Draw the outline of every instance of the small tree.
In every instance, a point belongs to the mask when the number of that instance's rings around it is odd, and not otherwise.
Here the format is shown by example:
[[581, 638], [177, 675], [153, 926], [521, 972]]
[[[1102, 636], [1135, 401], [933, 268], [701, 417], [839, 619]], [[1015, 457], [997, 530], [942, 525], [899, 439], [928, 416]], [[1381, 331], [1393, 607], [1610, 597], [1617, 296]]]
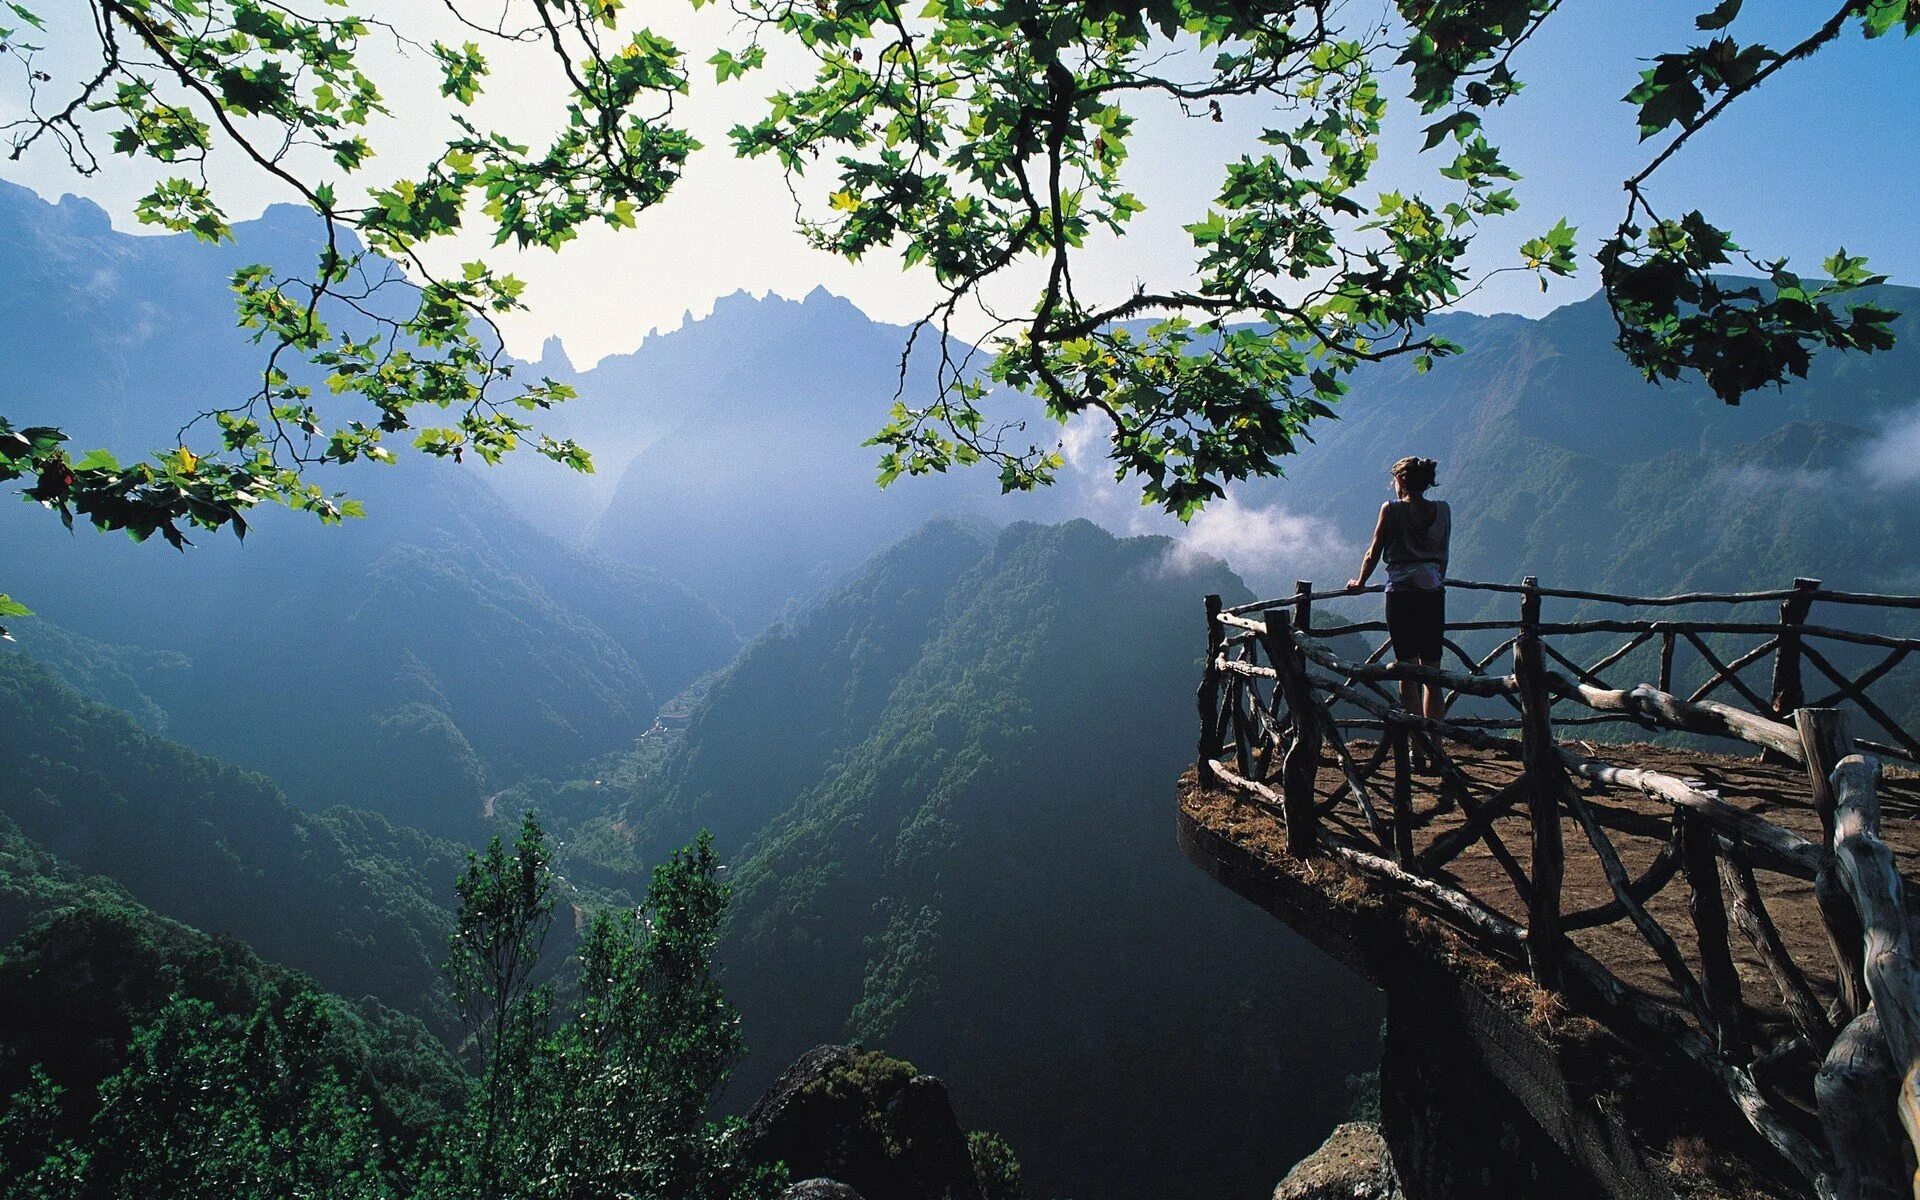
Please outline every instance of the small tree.
[[542, 1149], [533, 1196], [587, 1199], [608, 1196], [659, 1197], [663, 1200], [735, 1200], [775, 1191], [773, 1177], [744, 1163], [739, 1121], [709, 1122], [705, 1112], [743, 1050], [738, 1019], [711, 973], [712, 956], [726, 899], [709, 836], [657, 868], [641, 909], [598, 914], [589, 926], [580, 949], [579, 991], [574, 1014], [544, 1046], [539, 1077], [545, 1090], [542, 1105], [552, 1116], [552, 1136]]
[[483, 1067], [467, 1132], [473, 1139], [462, 1174], [477, 1180], [494, 1179], [504, 1144], [512, 1140], [527, 1109], [526, 1094], [534, 1046], [545, 1031], [551, 1004], [551, 989], [529, 987], [551, 926], [555, 900], [550, 848], [535, 814], [529, 812], [523, 819], [513, 854], [509, 856], [499, 835], [494, 836], [483, 854], [469, 854], [465, 872], [456, 885], [459, 907], [446, 972], [458, 1009], [475, 1039]]
[[484, 1058], [473, 1104], [455, 1154], [429, 1168], [430, 1189], [461, 1200], [588, 1200], [617, 1196], [664, 1200], [749, 1200], [777, 1191], [777, 1176], [745, 1162], [739, 1121], [710, 1122], [705, 1113], [743, 1049], [738, 1020], [712, 975], [712, 956], [727, 898], [709, 836], [655, 868], [644, 903], [636, 910], [598, 912], [580, 943], [577, 984], [567, 1016], [556, 1020], [553, 988], [530, 984], [552, 916], [555, 884], [545, 832], [529, 813], [512, 856], [496, 837], [483, 855], [474, 855], [460, 884], [461, 907], [449, 974]]

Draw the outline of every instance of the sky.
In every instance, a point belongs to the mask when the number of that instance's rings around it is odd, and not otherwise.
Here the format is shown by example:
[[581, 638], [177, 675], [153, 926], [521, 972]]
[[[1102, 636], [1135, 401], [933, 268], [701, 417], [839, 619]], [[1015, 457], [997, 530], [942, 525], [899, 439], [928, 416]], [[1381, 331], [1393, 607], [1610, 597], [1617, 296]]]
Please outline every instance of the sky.
[[[725, 130], [755, 115], [770, 84], [793, 78], [800, 60], [776, 56], [770, 72], [718, 88], [704, 62], [715, 47], [740, 40], [722, 5], [696, 12], [683, 0], [640, 0], [633, 15], [681, 44], [694, 64], [694, 90], [675, 113], [703, 143], [672, 196], [627, 232], [594, 228], [557, 253], [500, 254], [467, 237], [436, 251], [444, 263], [488, 252], [528, 282], [526, 310], [505, 321], [509, 350], [530, 358], [557, 335], [577, 366], [633, 349], [651, 332], [706, 314], [716, 298], [741, 290], [798, 297], [822, 285], [879, 319], [906, 324], [924, 313], [936, 293], [929, 279], [883, 254], [855, 264], [808, 247], [793, 229], [793, 207], [774, 165], [733, 159]], [[1789, 256], [1805, 272], [1842, 245], [1901, 282], [1920, 281], [1920, 241], [1909, 233], [1920, 168], [1910, 117], [1920, 109], [1920, 43], [1895, 36], [1871, 42], [1852, 31], [1810, 60], [1790, 65], [1760, 91], [1739, 101], [1657, 174], [1650, 195], [1664, 212], [1699, 208], [1763, 257]], [[1619, 185], [1654, 152], [1638, 141], [1631, 107], [1619, 101], [1650, 56], [1700, 40], [1691, 22], [1706, 0], [1568, 0], [1515, 60], [1527, 90], [1488, 120], [1489, 133], [1524, 179], [1515, 187], [1522, 211], [1484, 232], [1475, 255], [1480, 270], [1512, 262], [1517, 244], [1563, 217], [1579, 227], [1585, 254], [1618, 222], [1625, 201]], [[1257, 148], [1257, 132], [1277, 120], [1270, 109], [1242, 103], [1219, 124], [1159, 107], [1141, 107], [1128, 169], [1130, 185], [1148, 206], [1127, 237], [1093, 244], [1075, 272], [1084, 296], [1124, 294], [1136, 282], [1177, 285], [1191, 274], [1192, 246], [1181, 226], [1203, 216], [1226, 161]], [[369, 49], [396, 115], [373, 133], [380, 157], [365, 181], [387, 182], [429, 153], [446, 114], [430, 62], [375, 44]], [[100, 202], [123, 230], [140, 231], [130, 214], [152, 176], [122, 157], [83, 179], [57, 153], [42, 148], [18, 162], [0, 161], [0, 175], [53, 198], [72, 192]], [[482, 120], [530, 137], [555, 117], [556, 90], [504, 59], [477, 113]], [[1431, 187], [1442, 156], [1417, 154], [1422, 120], [1404, 104], [1390, 123], [1376, 180], [1380, 190]], [[1528, 275], [1499, 277], [1470, 300], [1470, 309], [1538, 314], [1593, 291], [1592, 264], [1578, 279], [1558, 282], [1544, 296]], [[1802, 0], [1750, 0], [1731, 31], [1742, 39], [1787, 45], [1825, 14]], [[262, 175], [220, 160], [212, 178], [231, 216], [243, 218], [291, 197]], [[78, 74], [83, 48], [60, 23], [83, 19], [82, 5], [40, 3], [49, 26], [43, 63], [58, 78]], [[370, 11], [403, 26], [436, 32], [442, 8], [429, 0], [381, 0]], [[22, 101], [16, 71], [0, 77], [0, 121], [18, 114]], [[1009, 279], [994, 298], [1021, 308], [1031, 279]]]

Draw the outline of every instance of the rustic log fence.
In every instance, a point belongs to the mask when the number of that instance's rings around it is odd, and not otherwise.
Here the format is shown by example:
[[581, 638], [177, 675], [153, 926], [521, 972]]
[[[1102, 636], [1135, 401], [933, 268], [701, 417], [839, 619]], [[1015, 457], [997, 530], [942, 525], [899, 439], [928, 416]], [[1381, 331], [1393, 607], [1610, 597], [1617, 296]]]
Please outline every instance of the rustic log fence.
[[[1543, 587], [1530, 577], [1518, 585], [1448, 581], [1451, 592], [1512, 593], [1519, 602], [1515, 618], [1448, 622], [1444, 646], [1455, 666], [1385, 662], [1390, 649], [1339, 651], [1386, 628], [1376, 621], [1315, 624], [1317, 602], [1357, 595], [1299, 584], [1291, 597], [1228, 608], [1208, 596], [1197, 777], [1274, 812], [1292, 856], [1328, 855], [1408, 896], [1535, 980], [1630, 1038], [1706, 1069], [1750, 1122], [1823, 1198], [1881, 1195], [1890, 1182], [1920, 1198], [1912, 1147], [1920, 1145], [1920, 983], [1902, 879], [1881, 833], [1879, 758], [1920, 762], [1920, 742], [1874, 693], [1920, 646], [1920, 639], [1846, 626], [1839, 613], [1920, 611], [1920, 598], [1839, 592], [1805, 578], [1780, 591], [1638, 597]], [[1789, 781], [1800, 776], [1822, 833], [1818, 842], [1728, 801], [1699, 781], [1611, 760], [1631, 751], [1565, 739], [1565, 728], [1609, 725], [1664, 737], [1718, 739], [1753, 747]], [[1776, 925], [1763, 876], [1811, 883], [1832, 955], [1815, 973], [1834, 984], [1825, 1004]], [[1630, 925], [1663, 968], [1676, 1000], [1657, 999], [1578, 947], [1571, 935], [1615, 922]], [[1733, 951], [1736, 929], [1778, 996], [1785, 1023], [1768, 1029], [1749, 1016]], [[1514, 897], [1496, 904], [1464, 887], [1448, 866], [1482, 846]], [[1675, 881], [1684, 889], [1694, 962], [1648, 904]], [[1605, 881], [1607, 901], [1569, 911], [1565, 894], [1569, 856]], [[1390, 685], [1423, 685], [1440, 691], [1440, 718], [1409, 710]], [[1636, 874], [1622, 858], [1614, 835], [1658, 839], [1662, 848]], [[1668, 614], [1670, 609], [1767, 605], [1770, 621]], [[1545, 600], [1621, 610], [1581, 619], [1545, 620]], [[1512, 779], [1491, 784], [1462, 769], [1467, 760], [1508, 764]], [[1416, 760], [1432, 778], [1433, 810], [1415, 813]], [[1654, 812], [1604, 802], [1622, 790], [1657, 802]], [[1610, 683], [1635, 665], [1652, 669], [1656, 682]], [[1706, 677], [1681, 696], [1680, 661]], [[1764, 692], [1741, 674], [1771, 666]], [[1525, 821], [1525, 849], [1501, 835]], [[1471, 634], [1493, 642], [1471, 653], [1460, 644]], [[1593, 653], [1597, 636], [1620, 639]], [[1453, 715], [1462, 701], [1480, 715]]]

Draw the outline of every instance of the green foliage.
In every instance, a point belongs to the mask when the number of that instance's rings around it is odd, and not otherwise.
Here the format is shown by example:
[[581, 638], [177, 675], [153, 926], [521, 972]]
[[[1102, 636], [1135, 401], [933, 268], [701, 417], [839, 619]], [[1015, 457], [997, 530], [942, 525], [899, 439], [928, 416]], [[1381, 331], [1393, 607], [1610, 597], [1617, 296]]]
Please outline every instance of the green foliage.
[[990, 1132], [976, 1131], [968, 1134], [968, 1148], [983, 1200], [1026, 1200], [1026, 1192], [1022, 1183], [1020, 1165], [1012, 1150], [1002, 1138]]
[[212, 1195], [227, 1187], [236, 1196], [362, 1195], [354, 1180], [385, 1162], [412, 1154], [433, 1127], [456, 1111], [466, 1087], [450, 1057], [419, 1023], [369, 1001], [351, 1002], [320, 994], [308, 978], [262, 961], [232, 938], [215, 938], [157, 916], [105, 880], [83, 876], [0, 821], [0, 1007], [10, 1016], [0, 1039], [0, 1121], [0, 1195], [21, 1196]]
[[61, 1090], [37, 1068], [0, 1117], [0, 1173], [12, 1174], [6, 1194], [23, 1200], [151, 1195], [193, 1200], [314, 1196], [359, 1200], [390, 1196], [394, 1175], [389, 1152], [370, 1115], [372, 1096], [345, 1080], [327, 1053], [338, 1021], [337, 1000], [303, 990], [282, 1006], [264, 1006], [243, 1021], [224, 1016], [206, 1001], [176, 996], [133, 1034], [123, 1067], [99, 1085], [96, 1109], [79, 1137], [62, 1137]]
[[[1304, 1], [1169, 0], [1133, 6], [1087, 3], [1001, 6], [938, 0], [914, 16], [892, 0], [853, 0], [829, 6], [754, 0], [748, 49], [796, 38], [818, 61], [810, 82], [774, 93], [761, 118], [732, 132], [738, 153], [776, 158], [792, 178], [825, 169], [824, 204], [801, 223], [815, 245], [857, 259], [886, 248], [929, 270], [945, 295], [923, 322], [941, 333], [994, 277], [1025, 268], [1042, 280], [1029, 317], [994, 319], [985, 370], [946, 357], [933, 401], [899, 404], [878, 436], [881, 481], [980, 462], [995, 464], [1008, 490], [1047, 484], [1062, 465], [1057, 451], [982, 411], [996, 384], [1035, 393], [1059, 421], [1090, 410], [1108, 418], [1116, 477], [1137, 479], [1147, 499], [1185, 518], [1234, 480], [1273, 474], [1337, 402], [1358, 365], [1407, 355], [1420, 370], [1455, 348], [1425, 325], [1476, 287], [1464, 262], [1489, 220], [1514, 211], [1513, 174], [1483, 131], [1483, 115], [1520, 94], [1511, 56], [1558, 7], [1547, 0], [1405, 0], [1392, 22]], [[1784, 52], [1720, 37], [1703, 47], [1659, 57], [1630, 95], [1645, 135], [1681, 130], [1628, 187], [1635, 207], [1599, 256], [1627, 355], [1654, 380], [1698, 371], [1725, 400], [1804, 372], [1810, 346], [1871, 350], [1885, 345], [1888, 314], [1863, 306], [1842, 320], [1828, 302], [1864, 282], [1830, 266], [1832, 283], [1778, 298], [1712, 284], [1732, 240], [1653, 219], [1640, 185], [1688, 137], [1737, 97], [1855, 23], [1869, 36], [1920, 25], [1920, 8], [1901, 0], [1853, 0], [1806, 41]], [[1187, 286], [1084, 299], [1072, 269], [1093, 234], [1124, 232], [1143, 207], [1123, 179], [1135, 114], [1152, 99], [1194, 118], [1225, 119], [1224, 105], [1257, 100], [1298, 119], [1262, 132], [1263, 151], [1227, 162], [1214, 205], [1190, 224], [1197, 277]], [[1432, 196], [1366, 191], [1388, 109], [1386, 76], [1403, 68], [1445, 190]], [[1574, 273], [1574, 231], [1563, 222], [1521, 246], [1519, 266], [1542, 280]], [[1699, 18], [1702, 30], [1729, 27], [1740, 7], [1729, 0]], [[723, 82], [748, 70], [744, 52], [711, 59]]]
[[[32, 610], [14, 600], [4, 593], [0, 593], [0, 617], [16, 617], [32, 615]], [[0, 625], [0, 640], [14, 640], [3, 625]]]
[[209, 1003], [176, 998], [134, 1036], [125, 1068], [100, 1087], [100, 1105], [83, 1144], [72, 1153], [85, 1161], [81, 1194], [166, 1195], [184, 1200], [305, 1195], [371, 1199], [387, 1194], [382, 1148], [359, 1098], [350, 1092], [331, 1065], [314, 1057], [333, 1021], [332, 1000], [303, 992], [283, 1012], [260, 1011], [242, 1026], [221, 1020]]
[[[1835, 40], [1852, 24], [1870, 39], [1902, 27], [1909, 36], [1920, 29], [1920, 5], [1906, 0], [1849, 0], [1796, 45], [1781, 50], [1761, 43], [1742, 44], [1726, 32], [1741, 13], [1742, 0], [1725, 0], [1695, 20], [1698, 29], [1720, 35], [1684, 51], [1659, 55], [1623, 99], [1638, 108], [1642, 140], [1679, 130], [1649, 164], [1626, 183], [1628, 205], [1620, 226], [1596, 253], [1603, 286], [1618, 325], [1618, 345], [1649, 380], [1673, 379], [1695, 372], [1723, 402], [1734, 404], [1751, 391], [1806, 376], [1811, 353], [1816, 347], [1872, 352], [1892, 345], [1891, 324], [1898, 314], [1867, 302], [1838, 308], [1847, 295], [1886, 280], [1867, 271], [1866, 261], [1840, 250], [1822, 263], [1828, 279], [1807, 283], [1784, 260], [1757, 259], [1698, 211], [1662, 218], [1645, 189], [1650, 176], [1696, 132], [1738, 98], [1761, 85], [1779, 69]], [[1770, 286], [1727, 286], [1717, 276], [1742, 265], [1759, 273]]]
[[[1401, 0], [1387, 19], [1306, 0], [1162, 0], [1129, 6], [1071, 0], [1013, 6], [941, 0], [911, 12], [894, 0], [747, 0], [744, 43], [708, 56], [717, 83], [754, 78], [776, 43], [813, 55], [813, 78], [770, 95], [762, 116], [731, 131], [737, 154], [774, 157], [790, 175], [830, 172], [801, 228], [814, 245], [857, 259], [885, 249], [930, 272], [945, 295], [923, 322], [945, 331], [996, 277], [1029, 269], [1042, 280], [1028, 317], [994, 319], [985, 369], [944, 352], [934, 395], [903, 400], [877, 435], [881, 481], [986, 462], [1009, 490], [1047, 484], [1063, 465], [1058, 446], [982, 409], [994, 387], [1031, 391], [1058, 421], [1092, 410], [1108, 418], [1116, 474], [1137, 480], [1147, 500], [1187, 518], [1231, 481], [1273, 474], [1334, 408], [1358, 365], [1406, 355], [1422, 367], [1456, 349], [1426, 323], [1480, 285], [1464, 264], [1489, 221], [1514, 211], [1513, 174], [1483, 130], [1487, 113], [1522, 96], [1512, 56], [1557, 9], [1555, 0]], [[481, 40], [423, 45], [405, 28], [346, 12], [314, 17], [262, 0], [114, 0], [76, 34], [97, 39], [100, 69], [57, 91], [26, 29], [6, 31], [27, 80], [28, 111], [6, 125], [16, 158], [44, 141], [89, 175], [100, 165], [88, 133], [108, 124], [112, 149], [170, 172], [136, 205], [140, 221], [214, 242], [231, 233], [204, 166], [230, 156], [267, 173], [320, 218], [320, 249], [305, 276], [254, 263], [232, 276], [239, 325], [266, 348], [258, 389], [200, 412], [176, 446], [127, 466], [105, 451], [73, 456], [61, 429], [0, 427], [0, 475], [63, 516], [182, 546], [189, 526], [245, 532], [248, 509], [275, 500], [334, 523], [361, 510], [306, 480], [309, 464], [392, 460], [395, 434], [426, 455], [494, 461], [527, 441], [552, 460], [590, 470], [586, 449], [538, 432], [527, 417], [572, 395], [564, 383], [512, 381], [493, 322], [521, 306], [522, 283], [479, 258], [444, 276], [426, 268], [426, 249], [477, 224], [495, 245], [560, 247], [593, 221], [624, 229], [675, 185], [696, 143], [673, 123], [673, 101], [690, 86], [683, 54], [650, 28], [624, 28], [619, 0], [513, 0], [489, 23], [461, 17]], [[1841, 301], [1871, 276], [1842, 253], [1827, 282], [1803, 287], [1784, 262], [1750, 257], [1702, 215], [1659, 216], [1646, 193], [1649, 176], [1731, 103], [1850, 29], [1870, 38], [1920, 29], [1914, 0], [1849, 0], [1802, 40], [1784, 48], [1738, 39], [1740, 3], [1723, 0], [1696, 18], [1705, 43], [1658, 55], [1626, 96], [1644, 137], [1669, 140], [1627, 185], [1628, 212], [1597, 254], [1625, 353], [1654, 381], [1698, 373], [1725, 401], [1802, 374], [1814, 349], [1875, 350], [1887, 344], [1891, 313]], [[1125, 233], [1145, 207], [1124, 177], [1137, 111], [1156, 99], [1197, 120], [1256, 105], [1294, 116], [1260, 131], [1260, 149], [1224, 163], [1212, 205], [1185, 223], [1195, 252], [1192, 280], [1105, 298], [1083, 297], [1073, 267], [1092, 239]], [[402, 179], [367, 183], [371, 123], [392, 114], [365, 42], [375, 36], [430, 60], [453, 111], [426, 161]], [[537, 148], [478, 125], [472, 111], [493, 75], [532, 64], [554, 71], [566, 90], [565, 114]], [[1426, 195], [1370, 190], [1396, 73], [1441, 181]], [[1523, 243], [1514, 270], [1561, 277], [1575, 270], [1573, 231], [1563, 223]], [[1712, 275], [1738, 255], [1773, 280], [1771, 290], [1719, 287]], [[38, 31], [41, 15], [15, 3], [19, 22]]]
[[463, 1005], [490, 1050], [453, 1160], [434, 1166], [430, 1191], [448, 1196], [492, 1199], [627, 1196], [664, 1200], [749, 1200], [778, 1192], [780, 1173], [748, 1164], [743, 1153], [743, 1126], [736, 1120], [709, 1122], [705, 1112], [742, 1051], [738, 1022], [712, 975], [712, 956], [727, 898], [710, 839], [705, 836], [655, 869], [641, 908], [595, 914], [580, 945], [578, 985], [570, 1013], [556, 1022], [553, 990], [527, 987], [515, 964], [537, 949], [551, 916], [550, 848], [537, 820], [529, 813], [512, 856], [496, 837], [485, 856], [476, 856], [461, 884], [462, 910], [449, 975], [460, 993], [483, 992], [484, 1003]]
[[[592, 467], [584, 448], [537, 432], [524, 415], [569, 399], [572, 390], [549, 379], [519, 383], [501, 353], [496, 318], [521, 307], [522, 282], [481, 260], [443, 276], [426, 265], [429, 244], [465, 232], [475, 215], [495, 245], [560, 247], [591, 221], [625, 228], [669, 191], [697, 143], [670, 122], [673, 97], [687, 88], [680, 52], [647, 28], [619, 34], [619, 0], [554, 0], [511, 4], [488, 24], [462, 19], [516, 70], [551, 51], [568, 113], [544, 147], [523, 146], [467, 116], [495, 65], [477, 42], [423, 47], [403, 27], [342, 12], [317, 17], [259, 0], [130, 0], [56, 14], [96, 41], [99, 63], [53, 100], [39, 44], [0, 29], [28, 80], [28, 111], [5, 125], [15, 159], [44, 141], [57, 147], [80, 174], [97, 172], [96, 123], [107, 122], [112, 153], [146, 159], [170, 172], [135, 207], [141, 222], [215, 243], [232, 237], [225, 212], [208, 183], [207, 163], [232, 158], [266, 173], [320, 218], [316, 263], [304, 276], [249, 264], [231, 278], [240, 327], [265, 348], [258, 389], [200, 412], [173, 449], [124, 467], [107, 451], [71, 456], [62, 430], [0, 426], [0, 480], [30, 479], [26, 494], [62, 516], [183, 546], [186, 525], [245, 534], [247, 509], [274, 500], [331, 522], [359, 514], [358, 503], [304, 481], [303, 468], [319, 462], [392, 461], [391, 435], [407, 433], [422, 453], [458, 459], [470, 452], [491, 463], [530, 439], [538, 453], [582, 471]], [[445, 139], [412, 174], [379, 186], [364, 181], [374, 153], [366, 132], [390, 111], [366, 40], [377, 37], [434, 60], [454, 109]], [[18, 3], [12, 12], [37, 30], [43, 18]], [[353, 400], [362, 416], [348, 416], [329, 396]]]
[[459, 903], [456, 929], [451, 937], [447, 974], [463, 1020], [481, 1039], [482, 1051], [498, 1057], [507, 1045], [507, 1031], [528, 999], [527, 990], [552, 923], [555, 895], [546, 836], [532, 812], [524, 816], [514, 852], [510, 858], [500, 837], [494, 836], [483, 854], [469, 854], [466, 870], [456, 886]]

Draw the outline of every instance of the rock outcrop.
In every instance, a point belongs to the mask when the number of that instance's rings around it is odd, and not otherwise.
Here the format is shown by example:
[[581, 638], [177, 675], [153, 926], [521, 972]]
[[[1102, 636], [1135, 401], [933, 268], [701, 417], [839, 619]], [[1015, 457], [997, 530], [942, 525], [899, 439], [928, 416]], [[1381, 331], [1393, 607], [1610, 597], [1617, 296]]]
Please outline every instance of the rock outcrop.
[[1339, 1125], [1316, 1152], [1296, 1165], [1275, 1190], [1274, 1200], [1403, 1200], [1389, 1151], [1378, 1126], [1364, 1121]]
[[782, 1193], [781, 1200], [863, 1200], [859, 1193], [847, 1185], [836, 1180], [824, 1178], [811, 1178], [792, 1184]]
[[[846, 1200], [850, 1192], [863, 1200], [981, 1200], [966, 1137], [954, 1113], [945, 1085], [898, 1059], [854, 1046], [820, 1046], [806, 1053], [784, 1072], [752, 1108], [748, 1118], [752, 1150], [762, 1161], [786, 1163], [791, 1177], [804, 1181], [788, 1194], [795, 1200]], [[849, 1191], [821, 1190], [837, 1183]]]

